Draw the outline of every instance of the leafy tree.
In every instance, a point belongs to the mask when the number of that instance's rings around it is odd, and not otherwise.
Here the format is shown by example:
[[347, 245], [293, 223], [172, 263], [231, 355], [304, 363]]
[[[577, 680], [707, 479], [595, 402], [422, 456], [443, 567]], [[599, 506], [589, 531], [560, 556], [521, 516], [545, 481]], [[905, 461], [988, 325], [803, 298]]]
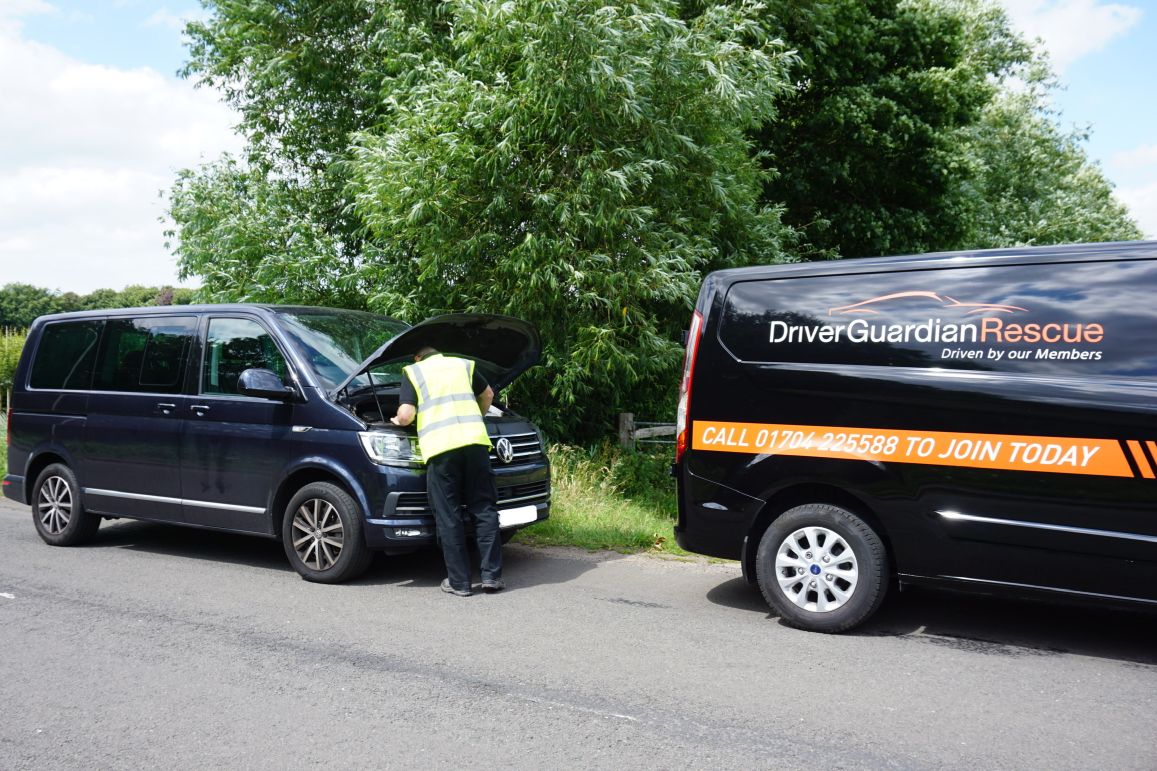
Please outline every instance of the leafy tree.
[[98, 289], [83, 295], [72, 292], [57, 293], [47, 289], [25, 284], [8, 284], [0, 288], [0, 328], [27, 328], [36, 317], [46, 314], [85, 310], [176, 304], [190, 304], [195, 291], [186, 288], [130, 286], [120, 291], [109, 289]]
[[[191, 56], [182, 74], [220, 91], [241, 116], [240, 129], [248, 139], [243, 164], [228, 158], [194, 173], [184, 172], [179, 179], [173, 215], [181, 235], [174, 243], [188, 275], [204, 275], [208, 297], [260, 297], [261, 278], [233, 286], [254, 265], [253, 253], [236, 254], [219, 266], [212, 236], [235, 230], [230, 242], [236, 249], [246, 234], [255, 246], [264, 238], [283, 246], [280, 264], [287, 266], [314, 246], [320, 250], [297, 274], [319, 269], [333, 280], [348, 273], [365, 251], [363, 222], [349, 210], [346, 167], [351, 133], [388, 121], [394, 109], [391, 92], [408, 84], [412, 67], [436, 56], [449, 32], [450, 3], [434, 0], [202, 0], [209, 16], [186, 27]], [[203, 219], [191, 231], [186, 224], [203, 204], [205, 216], [224, 215], [226, 223], [214, 228]], [[224, 196], [233, 203], [214, 206], [202, 196]], [[339, 291], [342, 303], [356, 302], [348, 288]], [[332, 287], [324, 279], [316, 291], [324, 296]]]
[[605, 432], [616, 412], [650, 403], [671, 384], [682, 351], [676, 341], [704, 270], [780, 258], [784, 229], [775, 210], [758, 207], [759, 174], [743, 132], [764, 120], [784, 83], [785, 55], [771, 44], [741, 42], [760, 35], [746, 8], [715, 8], [688, 25], [676, 19], [669, 4], [651, 1], [622, 10], [596, 2], [548, 0], [502, 5], [476, 0], [457, 4], [450, 63], [435, 60], [416, 69], [413, 89], [397, 95], [399, 114], [389, 127], [360, 134], [353, 166], [354, 205], [376, 237], [381, 263], [373, 305], [417, 317], [450, 310], [488, 310], [516, 314], [537, 323], [546, 343], [545, 368], [519, 385], [521, 398], [566, 435], [590, 437]]
[[[282, 299], [368, 307], [412, 320], [451, 310], [506, 312], [534, 321], [545, 337], [545, 368], [516, 384], [519, 402], [551, 428], [580, 439], [604, 434], [619, 409], [669, 411], [680, 350], [677, 340], [704, 270], [780, 258], [791, 231], [780, 223], [777, 208], [759, 205], [761, 174], [744, 133], [768, 118], [786, 80], [787, 54], [755, 24], [755, 5], [712, 8], [691, 22], [680, 21], [673, 2], [650, 0], [622, 8], [588, 0], [539, 0], [502, 4], [472, 0], [442, 3], [211, 2], [212, 19], [193, 28], [196, 43], [189, 73], [227, 89], [250, 138], [246, 164], [229, 159], [181, 176], [172, 194], [176, 247], [186, 274], [201, 276], [212, 299]], [[362, 28], [346, 41], [337, 40], [351, 24]]]
[[39, 316], [59, 311], [58, 298], [50, 290], [23, 283], [10, 283], [0, 288], [0, 328], [26, 328]]
[[964, 149], [977, 165], [964, 245], [971, 248], [1140, 239], [1143, 235], [1122, 204], [1113, 197], [1112, 186], [1095, 164], [1089, 161], [1082, 145], [1087, 135], [1083, 132], [1061, 130], [1058, 116], [1048, 107], [1048, 94], [1057, 86], [1045, 63], [1037, 61], [1026, 71], [1021, 88], [1001, 94], [985, 108], [980, 122], [961, 132]]
[[956, 129], [975, 124], [997, 89], [997, 78], [1029, 53], [999, 21], [997, 11], [965, 15], [950, 3], [889, 0], [770, 0], [763, 22], [799, 52], [800, 64], [794, 71], [795, 90], [778, 104], [778, 116], [757, 132], [757, 141], [779, 171], [767, 184], [766, 200], [784, 204], [786, 220], [803, 231], [808, 241], [821, 252], [850, 257], [926, 251], [959, 242], [965, 230], [959, 181], [971, 175], [970, 159], [957, 140]]
[[351, 253], [310, 207], [299, 204], [316, 189], [243, 166], [229, 157], [196, 172], [182, 171], [171, 193], [170, 214], [180, 226], [180, 236], [175, 247], [182, 279], [196, 274], [203, 283], [199, 295], [210, 301], [252, 301], [334, 305], [353, 308], [364, 308], [366, 287], [358, 270], [363, 261]]
[[756, 139], [778, 171], [766, 185], [767, 200], [785, 206], [785, 220], [801, 230], [818, 255], [853, 257], [1002, 245], [1133, 238], [1139, 233], [1098, 169], [1088, 161], [1081, 134], [1062, 131], [1045, 98], [1056, 82], [1031, 45], [1013, 31], [1002, 8], [987, 0], [769, 0], [763, 20], [769, 30], [797, 49], [802, 63], [792, 72], [797, 85], [790, 97], [780, 100], [777, 117], [760, 130]]
[[8, 391], [12, 387], [16, 368], [26, 339], [22, 331], [0, 328], [0, 408], [6, 409], [11, 405], [7, 405]]

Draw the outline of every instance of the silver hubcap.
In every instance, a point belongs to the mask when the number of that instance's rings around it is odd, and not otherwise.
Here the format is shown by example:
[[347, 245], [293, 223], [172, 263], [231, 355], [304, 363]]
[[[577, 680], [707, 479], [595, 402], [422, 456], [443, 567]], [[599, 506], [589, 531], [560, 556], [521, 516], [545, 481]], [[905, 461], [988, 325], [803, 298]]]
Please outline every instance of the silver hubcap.
[[858, 580], [858, 567], [855, 555], [845, 540], [833, 531], [822, 527], [806, 527], [795, 531], [782, 542], [777, 553], [775, 567], [780, 589], [789, 600], [801, 609], [821, 613], [833, 611], [843, 606], [854, 593]]
[[301, 504], [295, 513], [292, 525], [293, 542], [294, 548], [299, 558], [307, 567], [321, 571], [331, 568], [339, 558], [344, 542], [344, 530], [336, 508], [330, 503], [322, 499], [309, 499]]
[[60, 535], [68, 525], [71, 518], [73, 504], [71, 490], [66, 480], [58, 476], [52, 476], [46, 480], [40, 489], [37, 501], [37, 510], [41, 525], [48, 534], [55, 535]]

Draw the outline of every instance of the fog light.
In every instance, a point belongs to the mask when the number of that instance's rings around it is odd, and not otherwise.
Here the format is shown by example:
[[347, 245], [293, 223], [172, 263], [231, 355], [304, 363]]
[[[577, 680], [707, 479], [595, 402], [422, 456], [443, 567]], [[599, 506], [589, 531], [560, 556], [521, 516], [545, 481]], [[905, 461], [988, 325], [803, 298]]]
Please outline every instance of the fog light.
[[394, 532], [396, 537], [416, 537], [428, 535], [428, 531], [424, 528], [396, 528]]

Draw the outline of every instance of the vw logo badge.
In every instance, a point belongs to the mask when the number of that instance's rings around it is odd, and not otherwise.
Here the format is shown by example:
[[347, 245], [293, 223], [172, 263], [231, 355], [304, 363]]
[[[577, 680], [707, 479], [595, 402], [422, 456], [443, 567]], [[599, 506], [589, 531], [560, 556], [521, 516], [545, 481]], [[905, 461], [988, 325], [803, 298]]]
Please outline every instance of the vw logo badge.
[[508, 464], [513, 460], [514, 452], [511, 444], [509, 440], [505, 438], [500, 438], [495, 445], [496, 454], [499, 460], [504, 464]]

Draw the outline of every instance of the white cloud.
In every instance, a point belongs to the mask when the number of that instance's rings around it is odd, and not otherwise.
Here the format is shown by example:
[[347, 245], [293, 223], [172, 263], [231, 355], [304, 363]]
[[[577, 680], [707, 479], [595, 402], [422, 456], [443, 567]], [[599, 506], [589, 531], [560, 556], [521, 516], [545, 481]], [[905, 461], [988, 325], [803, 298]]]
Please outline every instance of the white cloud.
[[1157, 165], [1157, 144], [1140, 146], [1129, 150], [1115, 153], [1109, 162], [1115, 167], [1123, 169], [1136, 169], [1140, 167]]
[[159, 284], [176, 282], [175, 261], [164, 247], [161, 192], [171, 186], [177, 169], [194, 166], [227, 151], [239, 151], [242, 141], [231, 132], [237, 117], [211, 93], [147, 68], [127, 70], [84, 63], [22, 36], [17, 16], [55, 11], [41, 0], [0, 0], [0, 90], [5, 104], [0, 113], [0, 284], [16, 281], [81, 292], [104, 286], [118, 288], [131, 283]]
[[1157, 239], [1157, 181], [1133, 187], [1120, 187], [1115, 190], [1116, 197], [1127, 206], [1131, 215], [1138, 223], [1146, 239]]
[[142, 23], [142, 27], [164, 27], [179, 32], [183, 31], [189, 21], [204, 19], [208, 13], [203, 9], [195, 9], [173, 14], [167, 7], [163, 7], [152, 14]]
[[1143, 13], [1140, 7], [1115, 3], [1103, 3], [1096, 0], [1002, 0], [1015, 27], [1032, 39], [1038, 37], [1043, 40], [1055, 70], [1060, 74], [1077, 59], [1101, 49], [1114, 39], [1121, 36], [1141, 21]]
[[43, 0], [0, 0], [0, 17], [14, 18], [29, 15], [36, 13], [49, 13], [55, 10], [53, 6]]

